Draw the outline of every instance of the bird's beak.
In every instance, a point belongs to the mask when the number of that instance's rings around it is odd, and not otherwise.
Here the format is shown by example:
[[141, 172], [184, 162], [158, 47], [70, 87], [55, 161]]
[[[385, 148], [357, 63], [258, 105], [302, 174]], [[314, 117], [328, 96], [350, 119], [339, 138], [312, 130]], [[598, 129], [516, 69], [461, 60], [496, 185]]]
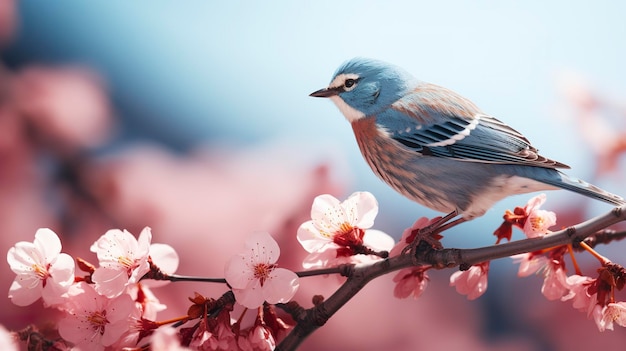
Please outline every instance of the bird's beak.
[[323, 88], [312, 93], [308, 96], [315, 97], [323, 97], [325, 98], [333, 96], [338, 95], [340, 91], [336, 88]]

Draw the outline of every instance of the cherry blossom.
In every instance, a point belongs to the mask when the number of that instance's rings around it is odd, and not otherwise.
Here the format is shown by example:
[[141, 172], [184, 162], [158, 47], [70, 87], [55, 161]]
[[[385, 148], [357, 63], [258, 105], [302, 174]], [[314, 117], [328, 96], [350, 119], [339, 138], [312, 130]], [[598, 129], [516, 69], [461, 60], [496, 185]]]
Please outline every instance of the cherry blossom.
[[569, 293], [561, 297], [562, 301], [572, 300], [573, 306], [576, 309], [582, 312], [586, 312], [590, 314], [593, 308], [593, 306], [597, 304], [597, 294], [590, 294], [589, 287], [595, 283], [596, 279], [590, 277], [574, 274], [566, 278], [566, 284], [569, 289]]
[[142, 283], [135, 284], [128, 287], [127, 292], [135, 302], [135, 303], [141, 312], [141, 317], [152, 320], [156, 320], [158, 312], [165, 310], [167, 306], [161, 303], [148, 286], [142, 282]]
[[549, 259], [545, 255], [530, 253], [524, 253], [520, 254], [511, 256], [515, 263], [519, 263], [520, 265], [518, 272], [518, 277], [526, 277], [531, 275], [548, 265]]
[[160, 325], [154, 321], [157, 319], [157, 312], [167, 309], [165, 305], [159, 303], [159, 301], [154, 295], [149, 288], [140, 283], [129, 286], [126, 293], [131, 297], [135, 304], [135, 308], [131, 310], [129, 317], [129, 329], [119, 340], [114, 346], [115, 350], [124, 347], [130, 347], [135, 345], [145, 337], [152, 334]]
[[571, 289], [571, 285], [567, 283], [567, 276], [565, 272], [565, 267], [563, 259], [564, 248], [560, 248], [551, 250], [548, 255], [536, 253], [528, 253], [511, 256], [515, 263], [520, 263], [520, 267], [518, 272], [518, 276], [525, 277], [538, 272], [542, 272], [544, 276], [544, 282], [541, 291], [544, 296], [549, 300], [553, 300], [560, 299], [572, 293]]
[[245, 252], [234, 256], [225, 264], [224, 274], [228, 283], [232, 288], [238, 303], [248, 308], [255, 308], [261, 306], [265, 300], [271, 304], [288, 302], [298, 289], [299, 284], [297, 275], [292, 271], [282, 268], [278, 268], [276, 264], [280, 254], [280, 248], [274, 239], [267, 232], [260, 232], [254, 234], [245, 242]]
[[546, 200], [546, 194], [539, 194], [528, 201], [525, 207], [517, 207], [512, 211], [506, 210], [503, 217], [504, 221], [495, 231], [494, 234], [497, 238], [497, 243], [504, 239], [510, 241], [512, 236], [512, 227], [515, 226], [521, 228], [525, 235], [529, 238], [544, 236], [549, 232], [548, 228], [556, 224], [556, 216], [554, 212], [541, 210], [540, 207]]
[[[358, 254], [368, 253], [368, 249], [375, 251], [389, 251], [394, 245], [394, 239], [380, 231], [370, 229], [378, 212], [378, 203], [372, 194], [368, 192], [355, 192], [343, 202], [328, 194], [317, 196], [314, 200], [311, 212], [311, 220], [304, 223], [298, 228], [297, 239], [306, 251], [310, 253], [303, 263], [304, 268], [317, 268], [349, 262], [358, 264], [371, 262], [381, 259], [374, 255], [358, 255], [362, 257], [353, 257]], [[347, 256], [348, 260], [340, 259]]]
[[247, 340], [249, 343], [249, 350], [254, 351], [270, 351], [275, 349], [276, 345], [276, 341], [269, 328], [264, 325], [259, 323], [254, 326], [249, 332], [247, 336]]
[[412, 295], [415, 299], [419, 298], [426, 288], [429, 282], [429, 278], [426, 272], [431, 266], [420, 266], [422, 267], [406, 268], [401, 270], [394, 276], [393, 280], [396, 284], [394, 291], [394, 296], [398, 298], [406, 298]]
[[71, 256], [61, 252], [62, 245], [59, 238], [51, 229], [43, 228], [36, 231], [34, 242], [18, 242], [14, 247], [10, 248], [7, 254], [7, 260], [12, 270], [17, 276], [10, 287], [9, 296], [13, 303], [20, 306], [30, 305], [42, 296], [45, 306], [53, 306], [63, 302], [63, 296], [74, 281], [75, 264]]
[[549, 300], [553, 300], [560, 299], [568, 293], [569, 287], [566, 281], [567, 277], [565, 271], [562, 261], [554, 260], [549, 260], [548, 264], [543, 268], [544, 280], [541, 291], [544, 296]]
[[142, 318], [141, 313], [142, 315], [141, 307], [135, 304], [135, 308], [133, 308], [129, 311], [128, 322], [128, 328], [117, 340], [111, 347], [116, 350], [122, 349], [126, 347], [134, 347], [144, 337], [151, 334], [158, 327], [158, 323]]
[[607, 329], [613, 330], [613, 322], [623, 327], [626, 327], [626, 302], [618, 302], [616, 303], [610, 303], [602, 309], [602, 314], [599, 322], [596, 318], [596, 323], [598, 328], [601, 332]]
[[606, 321], [603, 320], [604, 315], [604, 311], [606, 307], [599, 304], [594, 304], [590, 312], [588, 317], [593, 318], [594, 322], [595, 322], [598, 329], [601, 332], [605, 331], [606, 327]]
[[452, 274], [450, 278], [450, 286], [454, 286], [459, 294], [467, 295], [467, 299], [472, 300], [476, 299], [486, 292], [488, 280], [488, 274], [490, 262], [486, 262], [471, 266], [468, 270], [462, 271], [458, 271]]
[[230, 313], [224, 308], [215, 319], [207, 319], [205, 318], [200, 321], [190, 340], [189, 347], [195, 350], [238, 350], [237, 338], [231, 327]]
[[112, 297], [119, 296], [129, 284], [138, 282], [149, 270], [148, 256], [150, 247], [150, 242], [152, 237], [150, 228], [146, 226], [140, 234], [138, 240], [126, 230], [113, 229], [108, 231], [91, 246], [90, 250], [98, 255], [100, 267], [94, 271], [92, 278], [95, 284], [95, 289], [99, 293], [108, 297]]
[[134, 307], [131, 297], [125, 294], [112, 299], [98, 294], [91, 285], [83, 282], [72, 285], [68, 292], [69, 298], [64, 308], [67, 312], [66, 316], [58, 322], [58, 331], [62, 338], [75, 344], [77, 349], [88, 350], [102, 350], [106, 347], [114, 344], [129, 328], [129, 317]]
[[542, 193], [530, 199], [525, 207], [524, 207], [527, 217], [523, 226], [523, 231], [528, 238], [531, 238], [543, 236], [549, 232], [548, 228], [556, 224], [556, 214], [551, 211], [541, 210], [540, 207], [546, 202], [546, 195]]

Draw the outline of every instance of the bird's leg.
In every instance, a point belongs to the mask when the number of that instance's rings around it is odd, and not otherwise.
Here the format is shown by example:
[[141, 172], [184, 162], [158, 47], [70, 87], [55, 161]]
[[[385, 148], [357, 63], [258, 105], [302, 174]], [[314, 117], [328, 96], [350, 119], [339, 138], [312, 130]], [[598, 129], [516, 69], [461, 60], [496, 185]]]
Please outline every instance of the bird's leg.
[[449, 229], [453, 227], [466, 221], [468, 220], [463, 217], [461, 217], [451, 221], [450, 221], [447, 223], [442, 223], [442, 225], [437, 228], [436, 229], [436, 233], [439, 233]]
[[461, 223], [463, 218], [462, 217], [453, 221], [450, 221], [458, 215], [458, 211], [454, 210], [433, 223], [425, 227], [418, 229], [414, 230], [414, 232], [417, 231], [416, 237], [422, 237], [421, 239], [428, 240], [422, 236], [424, 236], [429, 234], [434, 235], [444, 230], [452, 227], [457, 224]]

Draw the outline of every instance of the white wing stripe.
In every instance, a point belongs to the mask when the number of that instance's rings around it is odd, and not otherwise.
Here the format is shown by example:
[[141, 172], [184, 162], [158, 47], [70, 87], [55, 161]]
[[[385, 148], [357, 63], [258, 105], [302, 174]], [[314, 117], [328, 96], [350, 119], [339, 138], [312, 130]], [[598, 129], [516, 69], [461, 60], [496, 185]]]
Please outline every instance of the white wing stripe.
[[438, 147], [451, 145], [461, 140], [470, 135], [470, 132], [476, 128], [480, 121], [481, 115], [476, 115], [470, 124], [467, 125], [467, 127], [458, 133], [447, 139], [433, 143], [426, 144], [423, 146], [430, 147]]

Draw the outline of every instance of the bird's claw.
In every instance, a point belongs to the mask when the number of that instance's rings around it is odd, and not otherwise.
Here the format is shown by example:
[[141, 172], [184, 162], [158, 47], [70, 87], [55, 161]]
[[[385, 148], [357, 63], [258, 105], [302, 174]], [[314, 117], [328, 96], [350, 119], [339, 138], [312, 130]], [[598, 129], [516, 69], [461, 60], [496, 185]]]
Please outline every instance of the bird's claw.
[[[414, 238], [412, 242], [407, 246], [403, 249], [402, 254], [410, 254], [413, 260], [416, 261], [417, 257], [417, 252], [418, 248], [422, 243], [427, 245], [431, 248], [437, 250], [443, 249], [440, 239], [444, 237], [439, 234], [441, 228], [435, 224], [435, 225], [431, 225], [423, 228], [414, 229], [411, 234]], [[419, 262], [414, 262], [415, 265]]]

